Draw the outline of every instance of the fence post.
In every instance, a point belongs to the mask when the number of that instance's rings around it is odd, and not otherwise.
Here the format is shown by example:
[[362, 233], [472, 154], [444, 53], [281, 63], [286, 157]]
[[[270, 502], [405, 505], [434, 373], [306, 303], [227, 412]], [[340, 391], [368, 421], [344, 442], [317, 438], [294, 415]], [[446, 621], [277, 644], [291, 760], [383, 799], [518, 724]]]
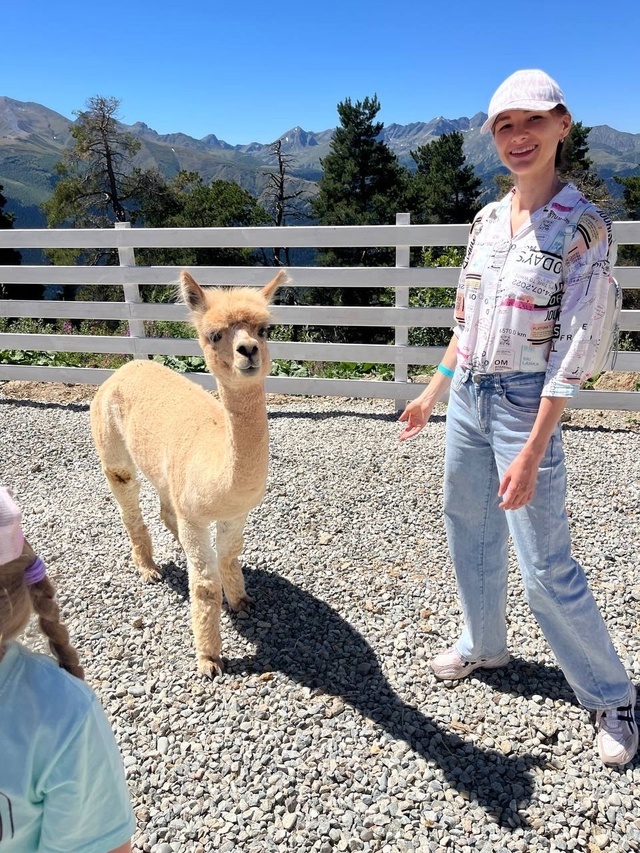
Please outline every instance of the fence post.
[[[410, 268], [410, 246], [396, 246], [396, 268]], [[395, 287], [395, 307], [409, 307], [409, 287]], [[397, 358], [394, 367], [394, 381], [408, 383], [408, 367], [406, 363], [398, 363]], [[395, 346], [408, 346], [408, 326], [395, 326]], [[410, 225], [410, 213], [396, 213], [396, 225]], [[401, 398], [396, 396], [395, 407], [397, 413], [403, 411], [407, 402], [406, 395]]]
[[[144, 323], [142, 320], [128, 319], [129, 336], [134, 340], [134, 359], [147, 359], [146, 354], [137, 352], [137, 339], [145, 337]], [[135, 253], [133, 247], [118, 247], [118, 254], [120, 267], [136, 267]], [[126, 303], [139, 303], [142, 301], [138, 284], [129, 284], [123, 283], [124, 296]], [[118, 222], [114, 224], [116, 229], [127, 229], [131, 227], [129, 222]]]

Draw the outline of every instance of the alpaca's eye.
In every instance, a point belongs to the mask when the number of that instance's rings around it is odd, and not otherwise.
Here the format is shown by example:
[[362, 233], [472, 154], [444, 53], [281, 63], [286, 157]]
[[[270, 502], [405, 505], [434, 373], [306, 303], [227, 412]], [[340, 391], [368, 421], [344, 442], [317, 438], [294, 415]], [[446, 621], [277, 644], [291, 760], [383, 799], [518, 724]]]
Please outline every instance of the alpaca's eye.
[[222, 336], [220, 332], [212, 332], [209, 336], [210, 342], [213, 344], [217, 343], [221, 340]]
[[258, 331], [258, 336], [262, 338], [268, 337], [267, 336], [269, 331], [269, 327], [266, 326], [261, 328]]

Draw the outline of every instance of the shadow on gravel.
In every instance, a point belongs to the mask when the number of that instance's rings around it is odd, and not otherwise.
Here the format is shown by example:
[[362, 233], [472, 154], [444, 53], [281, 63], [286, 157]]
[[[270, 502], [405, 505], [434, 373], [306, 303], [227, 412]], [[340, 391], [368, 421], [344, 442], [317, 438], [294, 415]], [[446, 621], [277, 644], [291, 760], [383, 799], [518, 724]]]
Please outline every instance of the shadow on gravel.
[[[398, 421], [398, 415], [394, 413], [367, 412], [363, 412], [343, 410], [335, 410], [318, 412], [304, 411], [294, 411], [286, 409], [269, 409], [268, 416], [270, 420], [284, 419], [297, 420], [302, 419], [307, 420], [320, 421], [329, 420], [337, 418], [356, 418], [360, 420], [391, 422]], [[445, 422], [445, 415], [432, 415], [429, 423]]]
[[[558, 700], [576, 707], [582, 707], [567, 682], [561, 669], [558, 665], [548, 664], [518, 657], [512, 654], [511, 661], [508, 666], [500, 670], [476, 670], [473, 677], [486, 683], [495, 685], [501, 692], [530, 698], [537, 695], [554, 700]], [[514, 674], [518, 676], [517, 683], [513, 678]]]
[[[519, 811], [528, 809], [534, 786], [531, 769], [542, 761], [532, 756], [507, 756], [497, 751], [481, 748], [448, 731], [435, 721], [398, 697], [381, 670], [376, 654], [366, 640], [338, 613], [322, 601], [279, 576], [262, 570], [244, 567], [247, 591], [256, 601], [249, 618], [240, 618], [233, 611], [229, 614], [237, 630], [258, 648], [254, 657], [226, 659], [226, 673], [256, 673], [277, 671], [322, 695], [327, 694], [341, 699], [363, 716], [372, 720], [396, 740], [404, 740], [418, 755], [440, 766], [453, 789], [466, 792], [503, 828], [512, 829], [529, 825]], [[163, 580], [183, 599], [189, 598], [186, 572], [171, 564], [163, 568]]]
[[612, 434], [627, 434], [630, 432], [640, 432], [640, 427], [636, 424], [631, 424], [626, 427], [613, 427], [602, 425], [593, 425], [595, 426], [580, 424], [562, 423], [562, 430], [568, 432], [575, 432], [584, 434], [589, 433]]
[[0, 399], [0, 406], [5, 405], [17, 408], [32, 408], [44, 410], [65, 410], [75, 412], [83, 412], [89, 410], [90, 402], [83, 403], [65, 402], [48, 402], [17, 398], [5, 397]]
[[[485, 808], [502, 827], [509, 829], [528, 825], [518, 810], [527, 808], [533, 792], [532, 767], [540, 763], [534, 756], [506, 756], [499, 752], [480, 748], [445, 729], [418, 709], [407, 704], [396, 694], [382, 672], [375, 652], [362, 636], [332, 608], [317, 598], [279, 576], [261, 570], [245, 568], [244, 572], [248, 591], [256, 603], [249, 618], [231, 617], [237, 630], [257, 646], [256, 656], [227, 660], [227, 672], [238, 673], [279, 671], [289, 678], [318, 692], [340, 698], [363, 716], [372, 720], [395, 739], [404, 741], [419, 755], [441, 767], [450, 783], [456, 790], [469, 792], [470, 798]], [[179, 595], [187, 596], [186, 577], [172, 571], [164, 577]]]

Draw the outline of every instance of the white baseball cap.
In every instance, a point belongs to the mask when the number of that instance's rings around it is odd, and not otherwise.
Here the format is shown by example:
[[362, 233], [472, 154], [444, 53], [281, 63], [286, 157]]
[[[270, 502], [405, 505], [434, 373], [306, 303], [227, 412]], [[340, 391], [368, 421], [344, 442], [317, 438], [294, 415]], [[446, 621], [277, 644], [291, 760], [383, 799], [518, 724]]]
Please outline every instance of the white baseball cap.
[[557, 82], [544, 72], [536, 69], [516, 71], [501, 84], [494, 94], [489, 105], [488, 117], [480, 129], [483, 134], [492, 131], [496, 119], [500, 113], [509, 110], [549, 111], [561, 104], [566, 106], [564, 95]]
[[22, 552], [24, 539], [21, 527], [21, 512], [14, 502], [8, 490], [0, 485], [0, 565], [4, 565], [18, 558]]

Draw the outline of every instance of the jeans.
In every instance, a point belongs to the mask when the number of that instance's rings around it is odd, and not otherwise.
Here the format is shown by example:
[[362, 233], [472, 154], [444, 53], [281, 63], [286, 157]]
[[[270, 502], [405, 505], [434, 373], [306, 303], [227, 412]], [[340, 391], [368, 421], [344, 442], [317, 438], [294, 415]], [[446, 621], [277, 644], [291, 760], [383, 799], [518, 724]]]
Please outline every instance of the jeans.
[[513, 541], [529, 605], [579, 702], [588, 709], [598, 710], [625, 705], [630, 701], [631, 688], [629, 679], [617, 655], [580, 565], [572, 558], [569, 526], [565, 509], [566, 475], [560, 425], [556, 427], [541, 463], [534, 497], [528, 505], [512, 511], [499, 510], [498, 483], [527, 440], [536, 417], [545, 373], [473, 374], [458, 367], [452, 382], [446, 425], [444, 508], [447, 537], [456, 574], [465, 627], [455, 647], [466, 660], [498, 656], [507, 648], [506, 611], [509, 534]]

